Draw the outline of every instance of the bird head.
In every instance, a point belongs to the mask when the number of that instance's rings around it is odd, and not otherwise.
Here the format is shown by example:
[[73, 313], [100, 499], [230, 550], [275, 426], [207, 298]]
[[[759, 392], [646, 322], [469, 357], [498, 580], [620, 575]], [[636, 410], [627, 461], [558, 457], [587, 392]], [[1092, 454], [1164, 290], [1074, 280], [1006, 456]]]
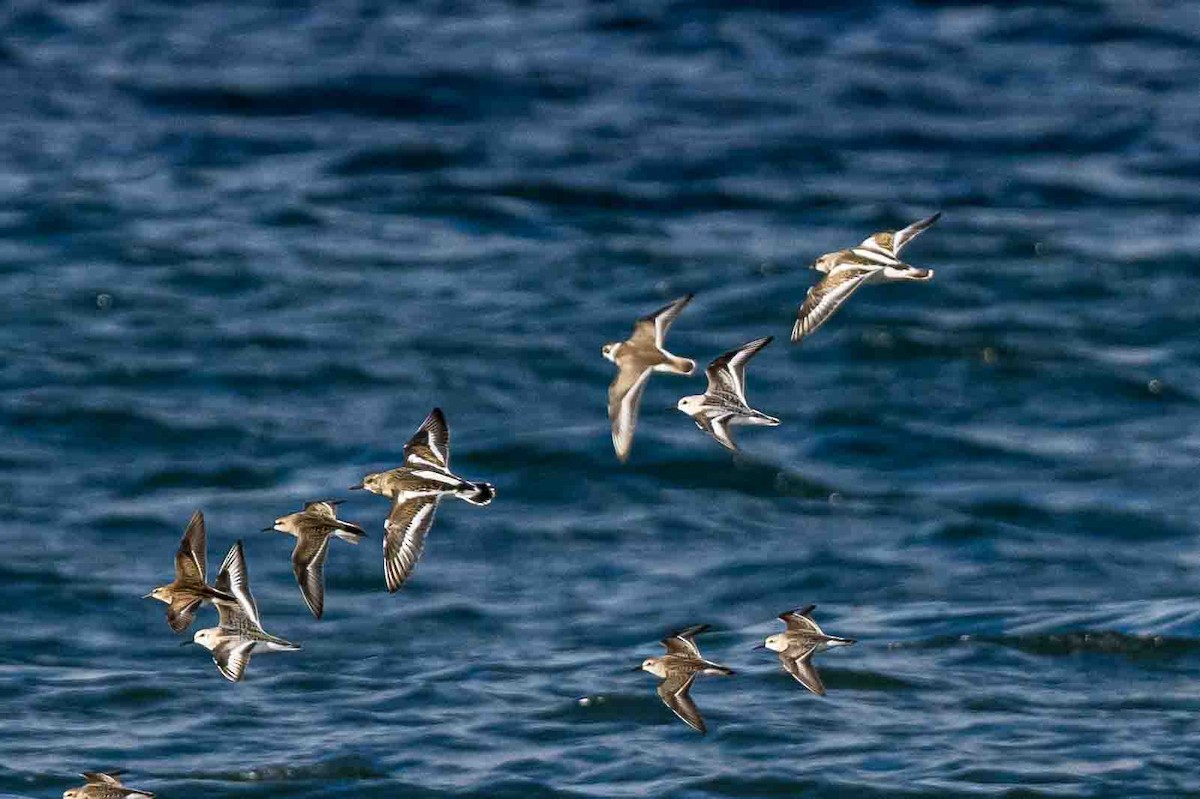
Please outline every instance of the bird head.
[[665, 664], [658, 658], [651, 657], [644, 660], [638, 670], [646, 671], [660, 678], [665, 678], [667, 675]]
[[811, 268], [823, 273], [828, 273], [832, 271], [834, 267], [838, 265], [840, 253], [830, 253], [818, 257]]
[[171, 594], [169, 586], [160, 586], [155, 588], [149, 593], [143, 596], [142, 598], [152, 598], [165, 603], [170, 604], [171, 600]]
[[603, 357], [615, 363], [617, 354], [621, 346], [621, 344], [617, 342], [611, 342], [604, 345], [602, 352]]
[[776, 652], [782, 652], [788, 648], [788, 642], [785, 634], [775, 634], [766, 638], [764, 644], [766, 648]]
[[193, 643], [198, 644], [211, 651], [218, 643], [218, 630], [214, 628], [208, 628], [197, 631], [193, 637]]
[[680, 411], [690, 416], [694, 416], [698, 412], [704, 401], [704, 395], [692, 395], [681, 398], [675, 407]]

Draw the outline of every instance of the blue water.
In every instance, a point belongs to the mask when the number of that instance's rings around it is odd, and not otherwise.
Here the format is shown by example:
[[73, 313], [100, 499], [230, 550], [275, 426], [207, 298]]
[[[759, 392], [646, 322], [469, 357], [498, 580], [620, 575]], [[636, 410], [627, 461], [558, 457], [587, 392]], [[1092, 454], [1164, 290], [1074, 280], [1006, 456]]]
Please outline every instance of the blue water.
[[[13, 3], [0, 12], [0, 499], [0, 797], [58, 797], [84, 769], [124, 767], [129, 784], [169, 797], [1111, 797], [1200, 795], [1200, 525], [1194, 520], [1200, 424], [1200, 7], [1190, 1], [821, 3], [796, 13], [775, 2], [419, 2], [394, 7], [366, 2]], [[738, 431], [744, 454], [732, 458], [671, 407], [704, 382], [663, 375], [650, 383], [630, 464], [613, 458], [604, 406], [612, 370], [599, 348], [628, 334], [634, 318], [690, 290], [698, 293], [669, 336], [672, 351], [702, 361], [762, 334], [778, 337], [750, 366], [749, 398], [783, 425]], [[159, 604], [139, 597], [170, 578], [173, 549], [194, 508], [208, 516], [210, 569], [242, 537], [267, 630], [303, 643], [303, 652], [255, 656], [244, 684], [223, 681], [203, 650], [178, 647]], [[435, 404], [446, 409], [457, 472], [498, 486], [491, 507], [444, 503], [414, 578], [397, 596], [385, 593], [379, 547], [387, 501], [344, 491], [365, 473], [398, 464], [403, 443]], [[815, 257], [941, 209], [944, 218], [904, 254], [938, 274], [930, 283], [867, 288], [800, 348], [785, 343]], [[290, 539], [258, 529], [315, 497], [347, 497], [342, 513], [370, 531], [364, 546], [331, 545], [324, 621], [309, 616], [290, 573]], [[701, 738], [661, 706], [650, 675], [630, 673], [669, 629], [707, 621], [703, 652], [740, 673], [698, 682], [693, 692], [711, 731]], [[830, 694], [809, 695], [753, 644], [779, 628], [776, 613], [812, 601], [826, 630], [860, 639], [818, 660]]]

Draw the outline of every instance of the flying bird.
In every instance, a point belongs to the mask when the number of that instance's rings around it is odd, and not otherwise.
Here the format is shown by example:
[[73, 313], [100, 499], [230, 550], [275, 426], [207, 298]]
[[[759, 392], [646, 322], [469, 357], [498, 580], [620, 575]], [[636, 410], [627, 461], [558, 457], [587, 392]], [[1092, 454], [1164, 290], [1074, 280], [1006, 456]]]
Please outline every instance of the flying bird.
[[186, 528], [175, 557], [175, 579], [172, 583], [157, 587], [142, 598], [152, 598], [167, 604], [167, 621], [172, 630], [178, 633], [183, 632], [193, 622], [195, 613], [204, 603], [219, 600], [233, 602], [234, 598], [227, 593], [209, 586], [206, 581], [206, 532], [203, 513], [196, 509]]
[[449, 430], [444, 416], [440, 408], [434, 408], [420, 427], [404, 447], [404, 464], [391, 470], [367, 475], [359, 485], [351, 486], [351, 490], [362, 489], [393, 499], [392, 509], [385, 523], [384, 558], [386, 584], [389, 592], [396, 592], [409, 577], [422, 553], [425, 540], [441, 498], [450, 495], [477, 506], [489, 505], [496, 494], [491, 483], [467, 481], [449, 471]]
[[305, 504], [303, 510], [277, 519], [272, 527], [264, 528], [264, 531], [276, 531], [292, 535], [297, 539], [292, 556], [293, 570], [303, 597], [310, 610], [317, 619], [322, 618], [324, 599], [324, 564], [331, 535], [356, 545], [367, 534], [358, 525], [336, 518], [336, 508], [342, 501], [313, 501]]
[[618, 458], [622, 463], [628, 459], [636, 426], [640, 400], [652, 372], [664, 372], [689, 376], [695, 371], [695, 361], [673, 355], [665, 349], [664, 340], [671, 325], [695, 295], [690, 293], [636, 321], [632, 336], [626, 342], [610, 342], [602, 348], [603, 356], [617, 365], [619, 371], [608, 391], [608, 412], [612, 429], [612, 441]]
[[817, 259], [812, 268], [826, 275], [809, 290], [798, 311], [791, 337], [792, 344], [798, 343], [825, 323], [849, 298], [861, 286], [869, 283], [930, 280], [934, 274], [933, 270], [915, 267], [900, 261], [902, 248], [940, 219], [940, 212], [895, 232], [886, 231], [874, 234], [856, 247], [824, 255]]
[[776, 652], [785, 670], [799, 682], [815, 694], [823, 696], [827, 691], [811, 659], [813, 655], [831, 648], [856, 644], [855, 639], [826, 635], [810, 616], [816, 605], [809, 605], [786, 612], [777, 617], [788, 626], [784, 632], [769, 636], [764, 643], [754, 648], [766, 648]]
[[118, 778], [120, 771], [104, 772], [85, 772], [81, 775], [86, 779], [86, 784], [78, 788], [68, 790], [63, 793], [63, 799], [129, 799], [135, 797], [153, 799], [154, 793], [124, 786]]
[[732, 438], [730, 425], [778, 426], [778, 419], [751, 408], [747, 402], [745, 388], [745, 367], [749, 360], [772, 341], [774, 337], [764, 337], [748, 343], [737, 349], [725, 353], [712, 361], [707, 369], [708, 386], [706, 394], [687, 396], [679, 400], [677, 408], [691, 417], [698, 427], [728, 449], [737, 452], [738, 448]]
[[708, 625], [696, 625], [673, 634], [661, 641], [667, 653], [659, 657], [650, 657], [633, 670], [644, 670], [661, 679], [656, 691], [664, 703], [681, 719], [700, 733], [706, 733], [706, 725], [690, 695], [689, 691], [697, 675], [734, 675], [733, 670], [703, 658], [693, 637], [709, 629]]
[[298, 651], [301, 646], [264, 632], [256, 603], [251, 593], [242, 541], [238, 540], [231, 548], [222, 565], [216, 581], [217, 588], [233, 596], [235, 602], [215, 601], [219, 616], [219, 627], [200, 630], [194, 634], [193, 642], [210, 650], [214, 662], [223, 676], [233, 682], [241, 681], [252, 654], [259, 647], [266, 651]]

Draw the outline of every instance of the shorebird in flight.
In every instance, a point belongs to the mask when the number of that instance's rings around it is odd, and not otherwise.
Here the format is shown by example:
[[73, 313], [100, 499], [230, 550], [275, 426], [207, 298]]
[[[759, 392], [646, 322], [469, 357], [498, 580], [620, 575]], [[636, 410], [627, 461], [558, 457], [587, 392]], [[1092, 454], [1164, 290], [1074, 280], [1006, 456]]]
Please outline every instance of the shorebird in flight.
[[234, 598], [227, 593], [209, 586], [206, 581], [206, 533], [203, 513], [198, 509], [191, 518], [185, 530], [175, 557], [175, 579], [172, 583], [157, 587], [142, 598], [152, 598], [167, 604], [167, 621], [172, 630], [178, 633], [183, 632], [193, 622], [195, 613], [204, 603], [219, 600], [233, 602]]
[[659, 657], [649, 657], [633, 671], [644, 670], [661, 679], [656, 691], [665, 704], [683, 721], [702, 734], [706, 732], [706, 725], [690, 695], [689, 691], [697, 675], [734, 675], [733, 670], [703, 658], [693, 637], [709, 629], [708, 625], [696, 625], [671, 635], [661, 641], [667, 653]]
[[849, 298], [860, 287], [868, 283], [930, 280], [934, 274], [933, 270], [915, 267], [901, 261], [900, 254], [905, 246], [940, 219], [940, 212], [894, 232], [887, 231], [874, 234], [856, 247], [824, 255], [817, 259], [812, 268], [825, 275], [818, 283], [809, 289], [797, 315], [791, 337], [792, 343], [797, 343], [823, 325]]
[[826, 690], [818, 672], [811, 661], [813, 655], [830, 648], [855, 644], [855, 640], [825, 634], [810, 616], [816, 605], [810, 605], [786, 612], [777, 617], [788, 626], [784, 632], [768, 636], [764, 643], [755, 648], [766, 648], [776, 652], [785, 670], [799, 682], [815, 694], [823, 696]]
[[636, 321], [632, 336], [626, 342], [610, 342], [602, 348], [603, 356], [617, 365], [619, 370], [608, 391], [608, 412], [612, 429], [612, 441], [618, 458], [622, 463], [627, 460], [631, 449], [641, 397], [652, 372], [664, 372], [688, 376], [694, 372], [695, 361], [673, 355], [665, 349], [664, 340], [671, 325], [695, 295], [690, 293]]
[[303, 597], [310, 610], [317, 619], [322, 618], [324, 599], [324, 564], [331, 535], [356, 545], [367, 534], [358, 525], [336, 518], [336, 508], [340, 501], [314, 501], [306, 503], [302, 511], [290, 514], [275, 520], [274, 525], [263, 530], [289, 534], [297, 538], [292, 557], [293, 570]]
[[252, 653], [260, 647], [267, 651], [298, 651], [300, 646], [265, 632], [262, 627], [256, 602], [251, 594], [242, 541], [238, 540], [231, 548], [222, 565], [216, 581], [217, 588], [234, 596], [235, 602], [215, 601], [219, 614], [219, 627], [198, 630], [194, 635], [193, 642], [210, 650], [215, 664], [226, 679], [237, 683], [242, 679]]
[[778, 426], [779, 419], [757, 411], [748, 405], [745, 388], [745, 367], [749, 360], [772, 341], [774, 337], [764, 337], [748, 343], [737, 349], [725, 353], [712, 361], [707, 369], [708, 386], [706, 394], [687, 396], [679, 400], [677, 408], [691, 417], [698, 427], [728, 449], [738, 451], [729, 428], [734, 425]]
[[388, 471], [370, 474], [351, 490], [362, 489], [393, 499], [392, 509], [385, 523], [384, 558], [386, 584], [389, 592], [395, 592], [409, 577], [422, 553], [425, 540], [441, 498], [447, 495], [456, 497], [474, 505], [483, 506], [489, 504], [495, 496], [495, 489], [490, 483], [466, 481], [449, 471], [449, 430], [444, 416], [440, 408], [434, 408], [421, 426], [404, 447], [404, 465]]
[[124, 786], [118, 778], [120, 771], [105, 772], [85, 772], [81, 775], [87, 780], [85, 785], [78, 788], [68, 790], [63, 793], [63, 799], [130, 799], [136, 797], [153, 799], [154, 793]]

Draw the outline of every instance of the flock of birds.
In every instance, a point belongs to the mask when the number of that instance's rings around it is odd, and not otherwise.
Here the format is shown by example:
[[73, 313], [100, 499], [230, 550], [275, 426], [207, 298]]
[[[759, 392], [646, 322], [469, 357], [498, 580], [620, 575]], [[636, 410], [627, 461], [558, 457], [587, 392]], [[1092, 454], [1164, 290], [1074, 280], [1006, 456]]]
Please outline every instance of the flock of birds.
[[[242, 540], [236, 541], [227, 553], [211, 586], [206, 578], [206, 529], [202, 512], [197, 510], [189, 521], [175, 555], [175, 579], [145, 595], [167, 604], [167, 623], [177, 634], [188, 630], [201, 606], [212, 604], [218, 612], [218, 626], [198, 630], [184, 645], [197, 644], [209, 651], [219, 672], [229, 681], [242, 681], [254, 651], [297, 651], [300, 645], [265, 632], [251, 589]], [[489, 504], [497, 494], [492, 484], [462, 479], [449, 469], [449, 430], [443, 411], [435, 407], [404, 447], [403, 464], [387, 471], [369, 474], [350, 490], [362, 489], [392, 500], [383, 542], [385, 583], [389, 592], [396, 592], [413, 573], [442, 497], [452, 496], [479, 507]], [[938, 213], [897, 231], [876, 233], [857, 246], [819, 257], [812, 266], [824, 276], [808, 291], [798, 311], [790, 340], [796, 344], [822, 326], [858, 288], [868, 283], [930, 280], [934, 271], [911, 266], [899, 258], [904, 247], [939, 219]], [[668, 329], [694, 296], [689, 294], [638, 320], [628, 341], [605, 344], [601, 353], [619, 368], [607, 397], [615, 454], [623, 463], [630, 455], [641, 397], [652, 372], [693, 375], [696, 362], [667, 352], [664, 343]], [[778, 426], [780, 420], [752, 408], [746, 399], [745, 372], [747, 363], [774, 339], [767, 335], [716, 357], [707, 368], [708, 387], [704, 394], [682, 397], [676, 407], [725, 448], [738, 450], [729, 430], [734, 425]], [[355, 545], [368, 536], [361, 526], [337, 517], [339, 500], [308, 501], [300, 511], [277, 518], [267, 530], [295, 536], [292, 566], [302, 596], [313, 615], [320, 620], [324, 607], [324, 565], [332, 537]], [[694, 638], [709, 627], [696, 624], [662, 639], [666, 652], [633, 668], [659, 677], [657, 692], [665, 705], [692, 728], [704, 734], [707, 728], [689, 692], [697, 675], [732, 675], [734, 670], [704, 658]], [[853, 639], [826, 634], [812, 618], [813, 604], [780, 614], [786, 630], [767, 637], [759, 647], [776, 652], [785, 670], [815, 695], [826, 691], [811, 657], [827, 649], [856, 643]], [[86, 785], [64, 792], [63, 799], [122, 799], [126, 797], [154, 797], [153, 793], [122, 785], [119, 771], [85, 772]]]

